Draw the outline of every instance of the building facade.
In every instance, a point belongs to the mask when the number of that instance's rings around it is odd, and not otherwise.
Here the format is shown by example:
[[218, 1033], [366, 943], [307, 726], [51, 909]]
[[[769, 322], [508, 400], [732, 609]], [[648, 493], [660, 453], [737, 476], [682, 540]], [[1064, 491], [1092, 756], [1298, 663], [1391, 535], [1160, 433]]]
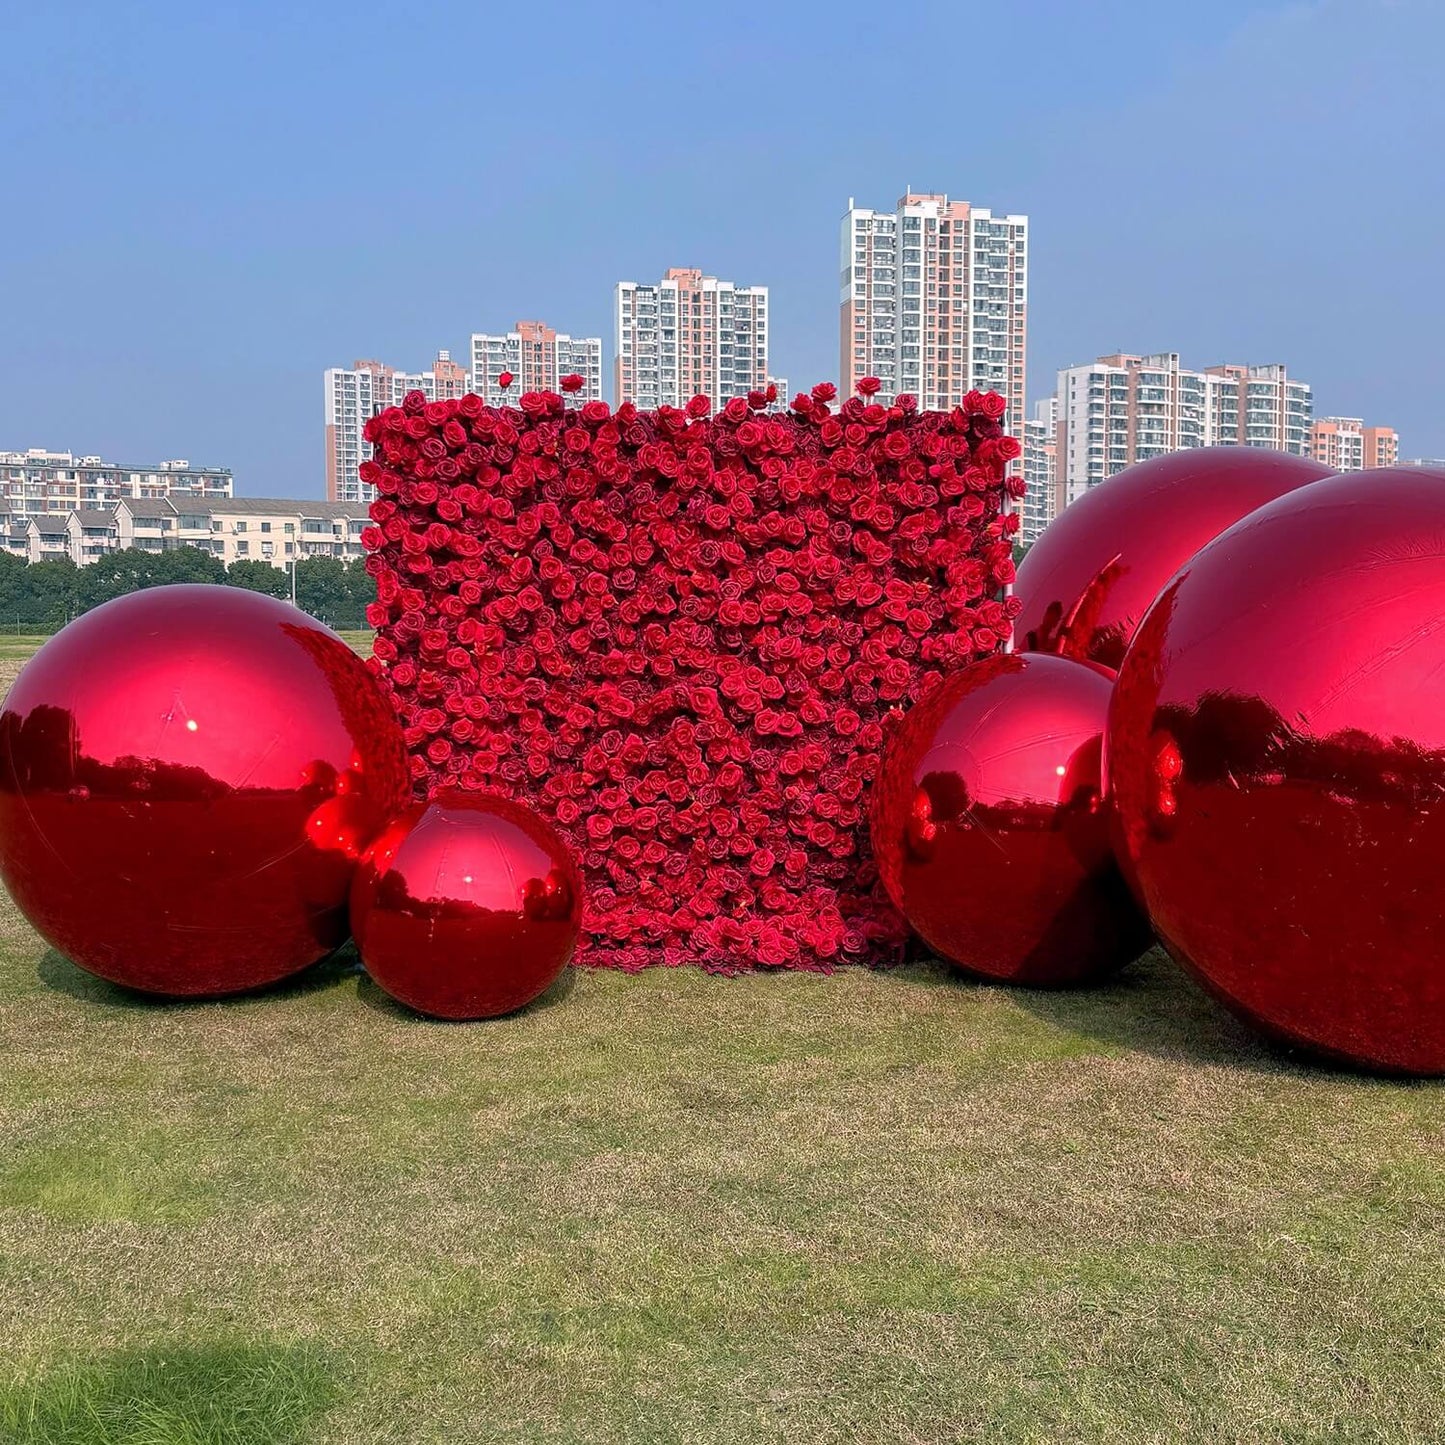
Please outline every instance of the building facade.
[[239, 560], [258, 560], [283, 568], [308, 557], [323, 556], [352, 561], [365, 557], [360, 534], [370, 523], [368, 505], [362, 502], [328, 502], [291, 499], [242, 498], [209, 507], [206, 519], [209, 526], [211, 551], [227, 565]]
[[333, 502], [369, 504], [374, 498], [374, 489], [359, 479], [359, 465], [371, 457], [371, 448], [362, 435], [367, 420], [381, 410], [400, 403], [408, 392], [421, 391], [430, 400], [444, 400], [464, 396], [468, 385], [468, 370], [452, 360], [448, 350], [440, 350], [429, 372], [406, 373], [374, 360], [356, 360], [350, 368], [329, 368], [325, 372], [326, 497]]
[[673, 268], [657, 284], [618, 283], [614, 296], [615, 396], [647, 410], [661, 405], [682, 406], [695, 395], [705, 395], [718, 405], [754, 390], [765, 390], [769, 380], [768, 287], [742, 286], [691, 269]]
[[369, 522], [367, 505], [300, 499], [235, 498], [215, 499], [177, 494], [167, 498], [124, 498], [111, 508], [75, 508], [67, 515], [33, 515], [20, 524], [0, 515], [0, 538], [5, 549], [31, 562], [64, 557], [82, 567], [120, 549], [159, 552], [192, 546], [216, 556], [225, 566], [239, 560], [261, 561], [282, 569], [308, 557], [325, 556], [352, 562], [365, 557], [360, 535]]
[[0, 450], [0, 500], [12, 523], [23, 525], [30, 516], [58, 516], [63, 520], [74, 510], [107, 508], [124, 498], [162, 498], [182, 493], [218, 498], [233, 495], [233, 478], [230, 469], [198, 467], [183, 458], [145, 466], [128, 466], [105, 462], [98, 457], [31, 449], [24, 452]]
[[1058, 465], [1058, 426], [1059, 408], [1057, 396], [1036, 402], [1032, 415], [1024, 423], [1022, 440], [1026, 494], [1019, 508], [1021, 514], [1019, 540], [1025, 545], [1032, 545], [1063, 507], [1061, 477]]
[[[519, 321], [511, 332], [498, 335], [474, 333], [471, 339], [470, 388], [490, 406], [515, 405], [519, 394], [530, 391], [559, 391], [562, 377], [575, 374], [583, 377], [583, 388], [573, 395], [578, 402], [602, 398], [602, 343], [600, 337], [572, 337], [538, 321]], [[498, 379], [505, 373], [513, 377], [509, 386], [503, 389]]]
[[1325, 417], [1314, 419], [1311, 434], [1311, 456], [1336, 472], [1395, 466], [1398, 461], [1398, 436], [1390, 427], [1366, 427], [1361, 418]]
[[1285, 365], [1275, 364], [1249, 366], [1228, 364], [1205, 369], [1209, 435], [1206, 445], [1239, 445], [1263, 447], [1306, 456], [1310, 455], [1313, 414], [1312, 390], [1309, 385], [1289, 377]]
[[1309, 385], [1290, 377], [1283, 365], [1250, 366], [1227, 364], [1195, 372], [1181, 367], [1178, 353], [1158, 353], [1145, 356], [1114, 354], [1060, 372], [1056, 397], [1058, 414], [1057, 452], [1062, 504], [1071, 503], [1091, 487], [1131, 465], [1186, 448], [1216, 445], [1263, 446], [1300, 455], [1311, 455], [1312, 395]]
[[1028, 217], [1021, 215], [995, 216], [991, 210], [941, 195], [906, 193], [891, 212], [858, 207], [851, 197], [841, 225], [840, 376], [843, 394], [852, 394], [860, 377], [875, 376], [883, 383], [879, 399], [886, 402], [901, 392], [914, 394], [924, 409], [951, 410], [969, 390], [995, 391], [1007, 399], [1006, 427], [1023, 428], [1027, 333]]

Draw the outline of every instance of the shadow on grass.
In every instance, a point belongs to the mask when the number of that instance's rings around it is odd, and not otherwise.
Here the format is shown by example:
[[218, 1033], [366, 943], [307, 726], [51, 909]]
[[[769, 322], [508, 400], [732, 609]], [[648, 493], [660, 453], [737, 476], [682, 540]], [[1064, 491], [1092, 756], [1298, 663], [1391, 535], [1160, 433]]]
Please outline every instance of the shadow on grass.
[[263, 1344], [243, 1341], [194, 1345], [170, 1342], [139, 1350], [70, 1361], [34, 1378], [0, 1385], [0, 1439], [18, 1445], [196, 1445], [200, 1442], [245, 1442], [249, 1445], [297, 1445], [310, 1422], [341, 1399], [341, 1373], [332, 1357], [311, 1346]]
[[287, 978], [260, 988], [220, 998], [174, 998], [151, 994], [123, 987], [86, 972], [54, 950], [47, 950], [40, 959], [36, 970], [38, 979], [45, 987], [70, 996], [86, 1004], [110, 1008], [168, 1011], [191, 1009], [231, 1001], [246, 1001], [274, 997], [295, 997], [314, 993], [334, 987], [359, 969], [359, 960], [353, 947], [347, 944], [320, 961]]
[[964, 990], [1006, 988], [1018, 1006], [1064, 1032], [1107, 1045], [1146, 1052], [1154, 1056], [1298, 1077], [1363, 1077], [1399, 1085], [1430, 1087], [1435, 1081], [1410, 1079], [1352, 1066], [1273, 1039], [1254, 1031], [1199, 986], [1157, 945], [1116, 975], [1095, 985], [1056, 989], [1017, 987], [971, 977], [962, 971], [932, 960], [905, 964], [898, 972], [924, 985]]
[[[357, 979], [357, 996], [360, 1002], [378, 1013], [414, 1024], [429, 1024], [439, 1027], [454, 1027], [458, 1025], [484, 1023], [489, 1020], [451, 1020], [432, 1017], [418, 1012], [392, 998], [362, 968]], [[519, 1018], [548, 1009], [564, 1002], [575, 986], [577, 970], [569, 965], [554, 983], [535, 1000], [521, 1008], [499, 1017], [503, 1019]]]

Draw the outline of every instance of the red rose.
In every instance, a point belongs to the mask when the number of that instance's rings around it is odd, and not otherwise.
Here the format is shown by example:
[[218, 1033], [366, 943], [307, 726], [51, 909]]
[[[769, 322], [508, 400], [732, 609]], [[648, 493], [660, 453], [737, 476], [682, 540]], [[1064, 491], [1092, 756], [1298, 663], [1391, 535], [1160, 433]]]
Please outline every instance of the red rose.
[[565, 393], [574, 393], [579, 391], [585, 386], [585, 377], [574, 373], [561, 377], [559, 384], [561, 391]]
[[859, 379], [855, 386], [859, 396], [868, 397], [876, 395], [881, 389], [881, 381], [876, 376], [867, 376]]
[[497, 383], [500, 388], [504, 390], [510, 388], [515, 378], [511, 372], [507, 371], [502, 371], [497, 378]]

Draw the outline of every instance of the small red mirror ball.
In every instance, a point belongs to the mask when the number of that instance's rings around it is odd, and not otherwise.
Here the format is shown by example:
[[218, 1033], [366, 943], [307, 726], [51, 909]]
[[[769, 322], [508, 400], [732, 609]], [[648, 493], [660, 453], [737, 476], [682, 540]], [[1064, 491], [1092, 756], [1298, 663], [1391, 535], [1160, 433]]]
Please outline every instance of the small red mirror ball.
[[495, 795], [443, 792], [430, 802], [412, 804], [394, 818], [364, 855], [350, 898], [353, 936], [369, 974], [392, 998], [422, 1013], [448, 1019], [484, 1019], [517, 1010], [544, 993], [570, 960], [581, 932], [582, 891], [579, 871], [565, 844], [548, 823], [524, 805]]
[[1131, 899], [1112, 853], [1100, 771], [1103, 732], [1114, 676], [1098, 664], [1043, 654], [1018, 654], [977, 660], [950, 677], [905, 716], [884, 752], [871, 803], [871, 834], [881, 882], [914, 931], [940, 956], [996, 982], [1059, 987], [1094, 980], [1132, 960], [1148, 945], [1149, 928]]

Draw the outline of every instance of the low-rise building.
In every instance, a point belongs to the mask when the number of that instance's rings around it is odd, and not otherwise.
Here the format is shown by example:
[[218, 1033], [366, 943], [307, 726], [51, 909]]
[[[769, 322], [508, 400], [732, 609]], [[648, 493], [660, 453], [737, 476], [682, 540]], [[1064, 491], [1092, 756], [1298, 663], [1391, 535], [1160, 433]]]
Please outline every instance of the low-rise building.
[[40, 555], [66, 555], [82, 567], [115, 550], [132, 549], [158, 553], [192, 545], [215, 556], [228, 566], [238, 560], [263, 561], [282, 569], [305, 557], [324, 556], [350, 561], [365, 557], [360, 535], [370, 521], [366, 507], [358, 503], [333, 503], [310, 499], [234, 498], [219, 500], [180, 494], [164, 499], [123, 499], [110, 509], [74, 509], [66, 518], [33, 518], [20, 523], [21, 545], [10, 544], [11, 529], [0, 526], [7, 548], [36, 561]]
[[209, 508], [212, 549], [227, 565], [236, 560], [262, 560], [282, 568], [303, 557], [326, 556], [352, 560], [365, 556], [360, 539], [362, 530], [371, 523], [365, 502], [335, 502], [286, 499], [238, 498]]
[[41, 515], [30, 517], [26, 525], [27, 559], [31, 564], [43, 561], [64, 559], [68, 557], [67, 519], [61, 516]]
[[101, 509], [82, 509], [71, 512], [66, 522], [67, 550], [72, 561], [77, 565], [88, 565], [116, 548], [117, 525], [115, 508]]
[[28, 560], [28, 547], [25, 521], [15, 516], [6, 498], [0, 497], [0, 550]]

